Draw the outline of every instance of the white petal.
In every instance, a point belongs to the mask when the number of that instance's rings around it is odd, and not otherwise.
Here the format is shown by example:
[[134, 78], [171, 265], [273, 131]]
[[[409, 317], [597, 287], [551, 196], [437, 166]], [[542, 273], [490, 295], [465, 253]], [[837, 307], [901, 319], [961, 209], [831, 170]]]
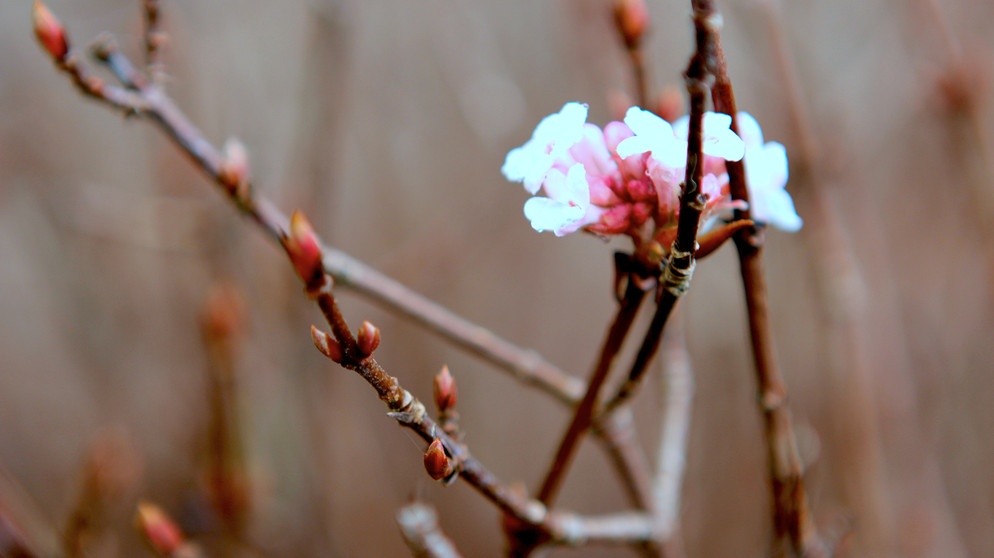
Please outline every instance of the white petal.
[[549, 230], [557, 232], [557, 236], [562, 236], [558, 231], [582, 219], [585, 213], [583, 209], [579, 207], [561, 203], [545, 197], [533, 197], [526, 201], [523, 208], [525, 216], [530, 220], [532, 228], [539, 232]]

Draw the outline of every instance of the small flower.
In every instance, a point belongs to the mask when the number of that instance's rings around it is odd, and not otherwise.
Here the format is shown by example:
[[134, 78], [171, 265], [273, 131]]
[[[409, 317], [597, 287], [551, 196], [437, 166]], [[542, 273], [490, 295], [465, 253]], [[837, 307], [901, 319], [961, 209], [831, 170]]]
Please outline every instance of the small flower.
[[501, 171], [509, 181], [523, 183], [526, 190], [533, 194], [537, 193], [546, 177], [558, 158], [563, 157], [568, 149], [581, 140], [588, 109], [586, 104], [571, 102], [565, 104], [560, 112], [545, 117], [536, 128], [531, 139], [523, 145], [509, 152]]
[[788, 163], [784, 146], [777, 142], [764, 143], [761, 129], [757, 121], [748, 113], [740, 112], [737, 116], [738, 126], [745, 144], [745, 160], [746, 178], [749, 191], [751, 215], [755, 221], [768, 223], [787, 232], [796, 232], [802, 227], [803, 221], [797, 214], [791, 197], [785, 188], [788, 177]]
[[602, 210], [590, 204], [590, 187], [587, 181], [586, 170], [582, 164], [577, 163], [573, 165], [565, 175], [557, 169], [550, 170], [543, 185], [547, 197], [533, 197], [524, 204], [524, 214], [530, 221], [533, 228], [539, 232], [551, 230], [558, 236], [564, 236], [598, 220]]

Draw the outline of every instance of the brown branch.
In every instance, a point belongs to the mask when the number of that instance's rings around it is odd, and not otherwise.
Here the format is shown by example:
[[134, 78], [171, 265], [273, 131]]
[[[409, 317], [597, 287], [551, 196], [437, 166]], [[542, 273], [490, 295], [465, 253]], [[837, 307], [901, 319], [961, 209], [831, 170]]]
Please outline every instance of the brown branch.
[[[71, 50], [55, 58], [59, 69], [69, 74], [75, 86], [87, 96], [105, 103], [127, 115], [147, 117], [158, 125], [200, 169], [222, 188], [225, 195], [273, 239], [283, 242], [290, 231], [290, 219], [265, 197], [253, 193], [243, 167], [240, 173], [230, 153], [223, 153], [213, 146], [185, 116], [156, 82], [148, 79], [121, 53], [112, 40], [105, 38], [97, 43], [95, 53], [126, 88], [106, 86], [101, 80], [91, 77]], [[538, 387], [562, 402], [572, 406], [579, 400], [583, 391], [582, 383], [544, 360], [534, 351], [520, 348], [501, 339], [489, 331], [457, 316], [336, 249], [321, 247], [323, 270], [340, 284], [346, 285], [400, 313], [412, 318], [449, 341], [499, 366], [524, 383]], [[617, 462], [628, 466], [621, 473], [628, 483], [629, 493], [648, 493], [639, 487], [646, 487], [644, 458], [638, 463], [631, 462], [639, 455], [633, 436], [615, 440], [608, 438], [621, 422], [612, 418], [596, 426], [596, 432], [605, 433], [604, 442]], [[512, 496], [509, 490], [500, 486], [492, 475], [479, 471], [471, 458], [465, 457], [461, 474], [511, 514], [534, 523], [536, 514], [512, 503], [524, 499]], [[396, 384], [392, 390], [386, 385], [374, 384], [388, 405], [404, 407], [404, 391]], [[428, 440], [429, 430], [434, 437], [436, 424], [418, 419], [411, 423], [421, 425], [419, 433]], [[332, 327], [345, 337], [345, 330], [338, 324]], [[555, 518], [538, 505], [542, 510], [540, 515]], [[554, 534], [558, 531], [553, 524], [547, 531]]]
[[690, 98], [690, 109], [686, 172], [681, 189], [677, 234], [662, 274], [660, 296], [654, 316], [628, 376], [611, 399], [605, 404], [603, 413], [609, 413], [633, 397], [641, 383], [650, 362], [657, 352], [665, 325], [677, 302], [689, 287], [696, 263], [697, 237], [700, 221], [707, 199], [699, 188], [703, 178], [703, 119], [708, 89], [706, 80], [710, 77], [709, 62], [713, 57], [713, 46], [709, 30], [713, 22], [695, 7], [696, 48], [685, 74], [685, 81]]
[[[236, 182], [226, 168], [226, 156], [206, 139], [201, 131], [188, 119], [159, 85], [151, 82], [133, 65], [107, 35], [96, 43], [95, 54], [127, 88], [111, 86], [92, 76], [72, 48], [56, 66], [71, 77], [74, 85], [86, 96], [107, 104], [129, 116], [147, 117], [157, 124], [204, 173], [223, 189], [226, 196], [273, 239], [279, 241], [289, 226], [289, 218], [263, 195], [251, 191], [250, 184]], [[583, 383], [544, 360], [537, 352], [507, 342], [486, 329], [460, 317], [341, 251], [330, 247], [323, 247], [324, 267], [340, 284], [349, 287], [396, 312], [412, 319], [454, 344], [497, 365], [522, 382], [540, 389], [564, 403], [575, 404], [583, 395]]]
[[[750, 336], [760, 409], [763, 415], [774, 529], [773, 556], [819, 556], [825, 553], [811, 517], [803, 484], [803, 472], [787, 398], [786, 386], [777, 362], [767, 303], [768, 297], [762, 258], [763, 232], [760, 227], [745, 227], [734, 236], [738, 253], [748, 315]], [[712, 89], [715, 109], [732, 117], [732, 130], [737, 132], [735, 99], [716, 29], [714, 39], [717, 48], [713, 64], [716, 79]], [[727, 162], [732, 198], [738, 200], [749, 201], [744, 162]], [[736, 219], [750, 219], [749, 208], [736, 210]]]
[[557, 452], [538, 493], [538, 500], [549, 505], [555, 498], [582, 437], [591, 426], [593, 414], [600, 390], [623, 343], [628, 334], [645, 296], [645, 290], [640, 286], [641, 282], [633, 278], [627, 281], [627, 287], [615, 317], [608, 331], [598, 361], [589, 381], [586, 393], [574, 412], [571, 422], [559, 445]]

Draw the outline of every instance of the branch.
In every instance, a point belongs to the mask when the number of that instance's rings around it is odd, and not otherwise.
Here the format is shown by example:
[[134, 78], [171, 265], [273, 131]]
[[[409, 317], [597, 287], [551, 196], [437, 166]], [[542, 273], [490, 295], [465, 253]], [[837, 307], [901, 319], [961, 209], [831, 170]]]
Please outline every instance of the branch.
[[594, 410], [600, 390], [625, 339], [644, 299], [645, 291], [638, 280], [630, 278], [619, 308], [605, 339], [599, 359], [592, 374], [584, 397], [576, 408], [571, 422], [561, 441], [553, 462], [538, 493], [538, 499], [546, 504], [551, 503], [557, 494], [580, 441], [591, 425]]
[[[287, 231], [290, 219], [269, 200], [251, 188], [244, 159], [238, 166], [230, 150], [223, 153], [212, 145], [163, 90], [160, 85], [149, 80], [128, 60], [109, 36], [101, 37], [93, 49], [97, 59], [108, 67], [125, 87], [112, 86], [91, 75], [75, 51], [69, 47], [65, 32], [61, 25], [42, 4], [36, 2], [36, 33], [60, 71], [66, 73], [80, 92], [129, 116], [145, 117], [157, 124], [177, 145], [223, 192], [240, 211], [251, 219], [271, 238], [278, 241]], [[412, 319], [454, 344], [499, 366], [520, 381], [538, 388], [562, 402], [573, 405], [582, 397], [583, 383], [546, 361], [535, 351], [519, 347], [502, 339], [483, 327], [473, 324], [371, 268], [342, 251], [329, 247], [323, 247], [325, 269], [340, 284], [351, 288], [394, 311]], [[65, 42], [65, 47], [49, 47], [52, 35]], [[39, 23], [37, 13], [44, 14], [44, 22]]]

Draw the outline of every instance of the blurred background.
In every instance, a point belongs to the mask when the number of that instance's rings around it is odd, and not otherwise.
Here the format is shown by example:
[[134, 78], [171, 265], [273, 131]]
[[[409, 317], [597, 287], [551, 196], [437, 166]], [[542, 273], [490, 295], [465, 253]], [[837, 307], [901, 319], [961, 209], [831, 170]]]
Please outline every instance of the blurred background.
[[[393, 517], [397, 508], [418, 497], [438, 507], [442, 526], [467, 556], [499, 556], [503, 545], [497, 510], [462, 483], [442, 488], [422, 470], [422, 442], [394, 423], [367, 384], [314, 351], [307, 329], [323, 319], [307, 302], [281, 251], [231, 207], [155, 127], [82, 98], [55, 69], [32, 35], [28, 0], [0, 4], [0, 507], [50, 555], [133, 556], [145, 552], [131, 522], [138, 501], [162, 506], [215, 556], [407, 556]], [[791, 191], [806, 225], [799, 234], [766, 234], [773, 325], [798, 433], [814, 518], [828, 530], [850, 528], [843, 556], [994, 556], [994, 282], [991, 78], [994, 67], [994, 3], [965, 0], [845, 0], [837, 2], [722, 1], [724, 44], [740, 109], [750, 111], [791, 156]], [[526, 141], [540, 118], [575, 100], [590, 103], [590, 121], [603, 125], [618, 115], [633, 86], [607, 0], [291, 1], [163, 1], [168, 90], [215, 145], [234, 135], [248, 147], [255, 186], [285, 209], [304, 208], [325, 240], [510, 341], [535, 349], [564, 369], [587, 376], [612, 310], [612, 245], [583, 234], [560, 238], [532, 231], [520, 211], [527, 194], [498, 172], [508, 150]], [[736, 256], [730, 246], [701, 263], [682, 311], [696, 382], [680, 520], [688, 556], [763, 556], [771, 533], [762, 438]], [[434, 373], [447, 363], [458, 381], [460, 419], [472, 451], [503, 479], [535, 491], [569, 419], [563, 405], [344, 289], [339, 295], [350, 323], [372, 320], [383, 331], [378, 360], [426, 402]], [[679, 85], [692, 45], [688, 2], [648, 0], [652, 26], [645, 53], [653, 92]], [[77, 47], [110, 30], [133, 60], [141, 60], [141, 3], [131, 0], [51, 1]], [[566, 485], [561, 505], [586, 514], [618, 511], [627, 505], [603, 452], [588, 441]], [[636, 403], [639, 433], [651, 455], [660, 433], [660, 382], [655, 377]], [[627, 549], [554, 550], [553, 556], [633, 555]], [[218, 469], [226, 467], [228, 484], [218, 488]]]

